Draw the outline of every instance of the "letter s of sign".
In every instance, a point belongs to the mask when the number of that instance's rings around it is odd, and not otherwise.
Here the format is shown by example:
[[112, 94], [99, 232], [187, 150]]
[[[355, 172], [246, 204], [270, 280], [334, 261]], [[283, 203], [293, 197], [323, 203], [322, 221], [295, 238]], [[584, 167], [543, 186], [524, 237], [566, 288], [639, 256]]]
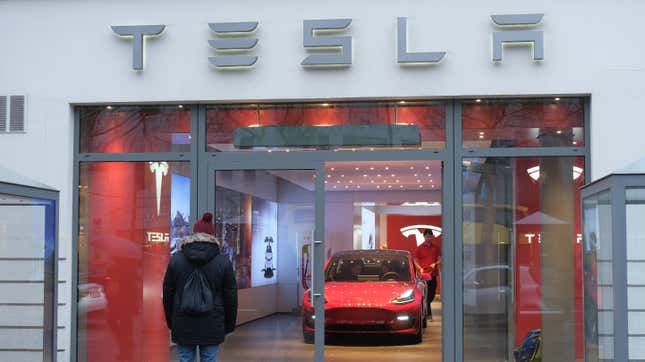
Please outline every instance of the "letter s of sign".
[[324, 19], [320, 20], [303, 20], [303, 44], [306, 49], [337, 49], [341, 53], [331, 54], [324, 54], [310, 55], [302, 61], [301, 65], [305, 67], [346, 67], [352, 65], [352, 40], [351, 36], [320, 36], [317, 34], [322, 32], [327, 33], [341, 32], [350, 26], [352, 19]]

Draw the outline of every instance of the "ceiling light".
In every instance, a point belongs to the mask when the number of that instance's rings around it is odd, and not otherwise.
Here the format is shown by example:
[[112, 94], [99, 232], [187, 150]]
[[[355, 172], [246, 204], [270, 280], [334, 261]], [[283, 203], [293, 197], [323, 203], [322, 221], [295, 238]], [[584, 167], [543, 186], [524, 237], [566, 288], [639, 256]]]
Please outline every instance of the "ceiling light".
[[184, 107], [184, 106], [180, 104], [181, 105], [176, 106], [180, 109], [183, 109]]
[[400, 184], [400, 188], [403, 188], [405, 186], [401, 185]]
[[349, 183], [353, 183], [352, 179], [351, 181], [350, 179]]
[[328, 107], [329, 105], [329, 103], [323, 103], [322, 106], [324, 107]]
[[357, 171], [361, 169], [358, 167], [355, 168], [356, 172]]
[[356, 150], [356, 148], [352, 148], [352, 151], [355, 152]]
[[385, 170], [389, 170], [389, 166], [388, 168], [386, 165]]
[[482, 131], [479, 132], [480, 135], [484, 135], [486, 133]]
[[397, 179], [396, 182], [397, 183], [399, 183], [401, 181]]
[[577, 145], [577, 141], [573, 141], [573, 145]]
[[355, 186], [358, 188], [356, 189], [360, 189], [360, 185]]
[[382, 175], [381, 174], [377, 174], [377, 177], [382, 177]]
[[388, 185], [388, 188], [392, 188], [392, 186], [390, 185]]
[[410, 166], [410, 169], [413, 170], [414, 170], [414, 166]]
[[415, 173], [414, 176], [417, 177], [418, 177], [418, 174]]
[[391, 174], [391, 177], [395, 177], [395, 174]]
[[431, 185], [432, 188], [436, 187], [434, 186], [436, 185]]
[[328, 173], [327, 178], [331, 178], [331, 175], [329, 174]]
[[335, 184], [333, 187], [335, 190], [337, 188]]
[[428, 166], [426, 166], [425, 169], [428, 170], [431, 168]]
[[555, 101], [560, 101], [560, 99], [561, 98], [557, 97], [556, 96]]
[[561, 130], [556, 130], [558, 131], [555, 133], [560, 134], [563, 132]]
[[426, 176], [431, 177], [433, 175], [430, 173]]
[[290, 152], [290, 149], [286, 149], [285, 152]]
[[374, 167], [370, 167], [370, 170], [374, 170]]
[[[370, 151], [374, 151], [374, 148], [372, 147], [371, 146]], [[372, 169], [373, 169], [373, 168], [372, 167]]]
[[337, 180], [337, 183], [340, 183], [340, 180]]
[[[538, 181], [541, 175], [540, 172], [540, 167], [539, 165], [527, 169], [526, 171], [531, 178], [536, 181]], [[583, 173], [584, 172], [583, 168], [577, 167], [578, 166], [573, 166], [572, 171], [572, 176], [574, 180], [578, 179]]]
[[377, 185], [377, 189], [380, 189], [380, 185]]
[[325, 183], [328, 183], [327, 179], [326, 181], [325, 179]]
[[400, 101], [399, 104], [404, 104], [407, 102], [405, 101]]
[[111, 110], [114, 108], [111, 106], [106, 106], [106, 109]]
[[371, 180], [370, 183], [374, 183], [374, 180]]
[[345, 185], [346, 190], [348, 188], [350, 187], [347, 185]]
[[330, 170], [333, 171], [336, 169], [333, 167], [331, 167]]
[[343, 178], [345, 177], [344, 174], [339, 175]]
[[368, 175], [367, 174], [363, 174], [363, 177], [367, 177]]
[[420, 180], [416, 180], [417, 183], [420, 183], [422, 181]]
[[479, 139], [484, 139], [484, 137], [485, 136], [481, 135], [480, 134]]
[[272, 151], [270, 148], [267, 152], [271, 153]]
[[476, 102], [479, 103], [481, 102], [481, 99], [476, 99]]
[[423, 188], [424, 186], [423, 185], [419, 185], [419, 188]]

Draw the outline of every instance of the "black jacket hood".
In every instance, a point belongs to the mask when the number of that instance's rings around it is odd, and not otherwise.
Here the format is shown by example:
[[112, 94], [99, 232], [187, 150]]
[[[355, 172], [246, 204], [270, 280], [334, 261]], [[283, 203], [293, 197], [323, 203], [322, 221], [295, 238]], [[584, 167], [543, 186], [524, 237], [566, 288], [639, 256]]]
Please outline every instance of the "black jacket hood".
[[202, 265], [207, 263], [214, 258], [220, 253], [219, 246], [219, 242], [211, 235], [203, 233], [197, 233], [183, 238], [180, 243], [180, 248], [185, 257], [191, 264]]

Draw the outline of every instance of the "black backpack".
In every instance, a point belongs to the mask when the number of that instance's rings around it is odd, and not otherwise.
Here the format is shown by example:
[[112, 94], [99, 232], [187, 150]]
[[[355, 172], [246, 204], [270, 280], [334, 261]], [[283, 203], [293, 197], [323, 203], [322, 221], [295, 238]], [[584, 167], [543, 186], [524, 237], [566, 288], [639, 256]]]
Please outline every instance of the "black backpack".
[[207, 278], [200, 266], [193, 265], [194, 268], [187, 278], [183, 290], [179, 306], [179, 310], [186, 315], [192, 315], [196, 316], [205, 314], [212, 310], [214, 306], [214, 296]]

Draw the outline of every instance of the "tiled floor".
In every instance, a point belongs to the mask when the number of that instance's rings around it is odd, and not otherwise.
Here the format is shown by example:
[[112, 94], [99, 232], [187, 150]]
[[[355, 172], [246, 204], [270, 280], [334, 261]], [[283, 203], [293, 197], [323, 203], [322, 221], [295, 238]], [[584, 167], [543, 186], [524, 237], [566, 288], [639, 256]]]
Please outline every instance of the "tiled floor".
[[[226, 362], [231, 361], [264, 361], [268, 362], [287, 361], [312, 361], [314, 346], [303, 343], [300, 316], [280, 314], [258, 320], [239, 327], [226, 341], [221, 347], [218, 361]], [[419, 361], [432, 362], [441, 360], [441, 319], [440, 302], [434, 302], [433, 307], [434, 321], [430, 322], [425, 332], [423, 342], [416, 345], [409, 344], [404, 340], [387, 337], [363, 336], [359, 338], [351, 336], [329, 340], [325, 348], [325, 361], [345, 361], [394, 362], [401, 361], [410, 362]]]

